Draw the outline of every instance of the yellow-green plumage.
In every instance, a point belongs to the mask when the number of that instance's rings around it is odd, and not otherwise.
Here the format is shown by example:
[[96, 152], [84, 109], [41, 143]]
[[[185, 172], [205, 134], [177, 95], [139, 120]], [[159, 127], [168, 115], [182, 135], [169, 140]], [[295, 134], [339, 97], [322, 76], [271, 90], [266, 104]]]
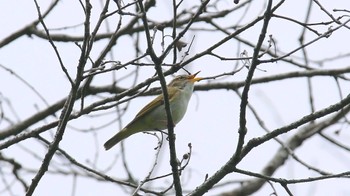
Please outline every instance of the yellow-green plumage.
[[[122, 140], [134, 134], [139, 132], [148, 131], [163, 130], [167, 128], [167, 118], [164, 105], [163, 95], [161, 94], [143, 108], [140, 111], [130, 123], [124, 128], [107, 141], [104, 145], [105, 149], [107, 150], [114, 146]], [[172, 117], [174, 124], [177, 124], [183, 117], [186, 112], [187, 106], [193, 91], [194, 82], [198, 81], [202, 78], [194, 78], [199, 72], [195, 74], [191, 75], [185, 75], [176, 77], [167, 87], [168, 92], [169, 96], [169, 101], [172, 114]]]

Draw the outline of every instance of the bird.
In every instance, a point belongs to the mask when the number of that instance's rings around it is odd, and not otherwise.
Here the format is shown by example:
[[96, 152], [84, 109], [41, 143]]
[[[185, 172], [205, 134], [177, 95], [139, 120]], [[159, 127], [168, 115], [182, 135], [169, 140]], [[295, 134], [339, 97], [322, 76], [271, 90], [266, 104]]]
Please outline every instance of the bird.
[[[161, 131], [168, 128], [167, 117], [165, 109], [164, 103], [163, 92], [140, 110], [136, 115], [133, 120], [111, 138], [105, 142], [104, 147], [106, 151], [110, 149], [121, 141], [136, 133], [148, 131]], [[196, 73], [191, 75], [180, 75], [174, 78], [167, 86], [170, 107], [173, 121], [174, 125], [181, 121], [184, 116], [186, 112], [189, 101], [193, 92], [194, 87], [194, 83], [204, 79], [196, 76], [200, 71]]]

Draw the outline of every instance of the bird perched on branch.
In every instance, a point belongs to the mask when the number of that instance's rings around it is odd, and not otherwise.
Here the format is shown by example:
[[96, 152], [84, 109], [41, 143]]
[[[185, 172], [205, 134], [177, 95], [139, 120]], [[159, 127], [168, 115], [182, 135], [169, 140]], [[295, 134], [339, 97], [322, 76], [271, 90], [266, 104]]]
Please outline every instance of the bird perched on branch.
[[[152, 101], [142, 108], [131, 122], [111, 138], [103, 145], [107, 151], [122, 140], [134, 134], [139, 132], [150, 131], [160, 131], [168, 128], [167, 117], [165, 109], [164, 102], [163, 94], [161, 94]], [[181, 75], [176, 77], [167, 85], [167, 89], [169, 97], [169, 102], [171, 110], [172, 118], [174, 125], [175, 125], [182, 119], [186, 112], [189, 100], [190, 100], [194, 87], [194, 83], [203, 79], [195, 76], [200, 72], [198, 72], [192, 75]]]

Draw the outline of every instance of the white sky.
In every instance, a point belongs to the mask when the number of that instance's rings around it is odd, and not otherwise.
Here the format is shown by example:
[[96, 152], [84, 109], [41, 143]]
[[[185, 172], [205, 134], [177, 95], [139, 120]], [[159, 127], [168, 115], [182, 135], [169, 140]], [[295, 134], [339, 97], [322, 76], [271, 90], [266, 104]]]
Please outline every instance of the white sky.
[[[187, 143], [192, 143], [193, 151], [190, 164], [184, 174], [184, 190], [192, 190], [204, 180], [206, 173], [210, 176], [216, 171], [230, 158], [236, 147], [240, 98], [233, 92], [222, 90], [214, 90], [194, 93], [185, 117], [176, 127], [176, 143], [178, 158], [188, 151]], [[0, 49], [0, 64], [10, 68], [33, 86], [51, 105], [64, 97], [69, 93], [69, 84], [61, 70], [54, 52], [48, 42], [33, 36], [32, 38], [23, 37]], [[249, 95], [249, 100], [263, 119], [267, 127], [272, 130], [297, 120], [309, 113], [306, 79], [301, 78], [291, 80], [274, 82], [266, 84], [253, 85]], [[120, 128], [118, 123], [114, 123], [98, 132], [96, 145], [93, 133], [85, 134], [68, 128], [60, 145], [64, 149], [77, 160], [88, 165], [94, 161], [94, 157], [98, 151], [96, 166], [102, 171], [109, 167], [120, 151], [120, 145], [105, 153], [102, 144]], [[302, 160], [326, 171], [334, 173], [349, 171], [350, 154], [315, 136], [295, 152]], [[32, 91], [6, 71], [0, 69], [0, 94], [10, 100], [18, 116], [18, 121], [25, 119], [37, 111], [36, 106], [41, 110], [46, 106]], [[127, 160], [135, 178], [144, 179], [153, 163], [156, 143], [154, 137], [139, 133], [124, 141], [127, 152]], [[0, 23], [0, 41], [37, 18], [34, 2], [20, 0], [1, 2]], [[336, 32], [330, 37], [308, 47], [308, 54], [313, 61], [349, 52], [348, 44], [349, 30], [344, 29]], [[349, 181], [345, 179], [332, 179], [313, 183], [300, 184], [289, 187], [295, 195], [350, 195]], [[279, 19], [273, 18], [269, 26], [268, 35], [272, 34], [277, 43], [278, 49], [287, 52], [296, 48], [301, 31], [299, 26]], [[61, 1], [56, 9], [45, 21], [49, 29], [80, 24], [84, 15], [78, 2]], [[38, 169], [42, 159], [37, 159], [23, 149], [23, 146], [43, 156], [47, 150], [34, 139], [28, 139], [20, 144], [3, 150], [1, 154], [14, 158], [28, 168]], [[313, 79], [315, 103], [317, 111], [340, 100], [337, 87], [332, 78], [318, 77]], [[40, 182], [34, 195], [71, 195], [73, 177], [46, 174]], [[237, 167], [258, 173], [275, 153], [279, 146], [276, 142], [270, 141], [251, 152]], [[116, 184], [99, 182], [85, 178], [78, 178], [76, 188], [76, 195], [116, 195], [125, 194]], [[189, 70], [196, 71], [201, 70], [200, 76], [206, 77], [233, 70], [236, 62], [222, 61], [212, 57], [205, 57], [195, 61], [189, 66]], [[194, 34], [196, 36], [195, 43], [190, 52], [191, 56], [206, 49], [210, 45], [223, 38], [222, 32], [212, 35], [191, 31], [182, 39], [189, 42]], [[74, 75], [79, 56], [79, 49], [73, 44], [56, 43], [63, 60], [71, 75]], [[274, 177], [301, 178], [318, 175], [290, 160], [275, 173]], [[287, 1], [276, 13], [304, 21], [306, 5], [306, 1]], [[68, 124], [83, 130], [102, 125], [115, 119], [115, 115], [93, 119], [85, 116]], [[264, 64], [260, 68], [267, 71], [256, 71], [255, 78], [298, 70], [294, 67], [280, 62], [271, 64]], [[130, 48], [130, 39], [125, 36], [118, 42], [118, 46], [113, 50], [115, 59], [126, 62], [135, 56], [125, 48]], [[154, 97], [140, 97], [131, 102], [127, 111], [122, 120], [124, 125], [130, 121], [141, 107]], [[168, 1], [159, 1], [156, 8], [147, 16], [154, 20], [161, 20], [172, 17], [168, 13], [171, 9]], [[155, 176], [170, 172], [168, 146], [167, 142], [163, 147], [161, 158], [157, 166]], [[246, 140], [263, 135], [264, 131], [258, 125], [252, 114], [248, 111], [248, 132]], [[214, 52], [231, 58], [239, 53], [236, 42], [231, 40]], [[247, 23], [255, 18], [262, 10], [263, 0], [256, 0], [252, 5], [244, 21]], [[333, 8], [350, 9], [346, 1], [323, 1], [322, 5], [331, 12]], [[260, 33], [261, 23], [244, 33], [240, 37], [256, 42]], [[105, 174], [122, 179], [126, 176], [121, 161], [117, 161], [112, 170]], [[320, 22], [330, 19], [314, 5], [310, 22]], [[225, 78], [225, 82], [243, 81], [247, 73], [246, 68], [234, 76]], [[324, 68], [338, 68], [348, 66], [348, 59], [327, 63]], [[110, 74], [98, 76], [93, 85], [110, 84], [111, 80]], [[140, 82], [154, 74], [154, 68], [142, 68], [142, 74], [138, 80]], [[350, 135], [346, 128], [337, 139], [345, 144], [349, 143]], [[96, 21], [100, 7], [98, 1], [93, 1], [93, 21]], [[96, 57], [106, 41], [96, 42], [92, 57]], [[225, 177], [224, 181], [242, 179], [247, 177], [233, 173]], [[256, 195], [269, 195], [272, 191], [267, 183]], [[68, 162], [57, 156], [52, 161], [53, 167]], [[218, 8], [234, 6], [231, 0], [219, 2]], [[209, 193], [211, 195], [233, 189], [231, 185]], [[13, 191], [15, 195], [23, 194], [22, 188], [18, 183]], [[226, 21], [219, 21], [223, 24], [228, 23], [240, 16], [232, 14]], [[287, 194], [278, 184], [274, 184], [280, 196]], [[76, 35], [82, 35], [81, 28], [66, 31]], [[124, 76], [133, 69], [119, 71], [116, 76]], [[242, 45], [241, 50], [247, 50], [249, 55], [253, 54], [252, 48]], [[126, 88], [130, 86], [132, 81], [124, 81], [119, 84]], [[343, 83], [343, 96], [347, 95], [350, 89]], [[295, 130], [279, 138], [286, 139], [298, 131]], [[40, 1], [41, 10], [44, 11], [48, 2]], [[316, 35], [308, 33], [305, 41], [313, 39]], [[35, 174], [24, 176], [29, 183]], [[325, 32], [328, 27], [319, 27], [318, 32]], [[55, 130], [43, 134], [47, 139]], [[327, 134], [331, 135], [336, 130], [328, 130]], [[0, 122], [0, 130], [7, 126]], [[40, 123], [30, 128], [36, 128], [44, 123]], [[184, 6], [192, 4], [184, 0]], [[46, 122], [51, 122], [55, 118], [48, 118]], [[160, 86], [157, 81], [153, 86]], [[331, 13], [337, 16], [341, 13]], [[0, 184], [0, 190], [5, 189]], [[93, 102], [93, 98], [86, 101]], [[296, 55], [301, 56], [299, 51]]]

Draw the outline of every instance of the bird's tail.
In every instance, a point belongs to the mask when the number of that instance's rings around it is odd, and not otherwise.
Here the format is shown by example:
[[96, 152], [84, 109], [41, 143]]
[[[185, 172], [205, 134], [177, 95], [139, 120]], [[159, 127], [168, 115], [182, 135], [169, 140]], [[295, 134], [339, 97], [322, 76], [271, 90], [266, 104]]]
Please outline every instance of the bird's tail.
[[111, 138], [105, 142], [104, 146], [105, 150], [108, 150], [114, 146], [122, 140], [128, 137], [134, 133], [130, 131], [126, 128], [125, 128], [123, 129], [116, 134]]

